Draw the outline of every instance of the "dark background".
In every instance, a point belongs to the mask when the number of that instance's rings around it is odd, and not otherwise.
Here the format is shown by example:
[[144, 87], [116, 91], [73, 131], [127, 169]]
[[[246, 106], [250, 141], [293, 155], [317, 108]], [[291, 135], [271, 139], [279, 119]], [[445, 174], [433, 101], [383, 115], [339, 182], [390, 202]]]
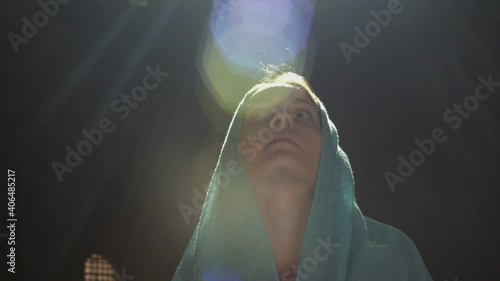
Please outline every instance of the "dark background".
[[[149, 1], [149, 7], [135, 7], [124, 0], [92, 1], [73, 0], [60, 7], [60, 12], [15, 54], [6, 36], [10, 31], [20, 34], [22, 16], [30, 17], [40, 9], [36, 1], [6, 1], [2, 7], [2, 92], [4, 105], [2, 158], [5, 168], [16, 170], [16, 275], [7, 273], [7, 242], [1, 241], [2, 280], [83, 280], [83, 263], [91, 253], [103, 253], [119, 272], [123, 268], [137, 280], [170, 280], [197, 223], [195, 215], [187, 225], [178, 209], [181, 202], [192, 206], [192, 188], [203, 189], [215, 164], [231, 115], [222, 113], [210, 94], [198, 56], [204, 43], [206, 18], [210, 9], [210, 1]], [[498, 1], [422, 1], [403, 2], [404, 10], [348, 64], [339, 48], [342, 41], [352, 44], [355, 26], [363, 27], [371, 18], [369, 11], [385, 8], [387, 1], [317, 1], [311, 36], [317, 47], [310, 60], [311, 73], [307, 75], [316, 93], [326, 106], [339, 131], [341, 145], [349, 156], [355, 173], [357, 201], [365, 215], [399, 228], [415, 241], [434, 280], [500, 280], [498, 195], [500, 154], [500, 87], [454, 131], [442, 118], [443, 112], [473, 93], [480, 75], [500, 82], [500, 9]], [[74, 147], [83, 138], [81, 130], [95, 128], [102, 117], [111, 118], [116, 127], [72, 173], [64, 174], [64, 181], [60, 184], [51, 166], [52, 161], [64, 162], [66, 144]], [[405, 182], [396, 184], [396, 192], [391, 192], [383, 176], [385, 171], [396, 171], [400, 154], [406, 158], [416, 147], [412, 141], [430, 137], [432, 129], [442, 127], [449, 137]], [[121, 122], [110, 110], [111, 101], [141, 82], [145, 66], [157, 64], [171, 75]], [[7, 209], [0, 216], [4, 225]], [[2, 203], [7, 206], [5, 187]], [[244, 92], [233, 93], [240, 98]]]

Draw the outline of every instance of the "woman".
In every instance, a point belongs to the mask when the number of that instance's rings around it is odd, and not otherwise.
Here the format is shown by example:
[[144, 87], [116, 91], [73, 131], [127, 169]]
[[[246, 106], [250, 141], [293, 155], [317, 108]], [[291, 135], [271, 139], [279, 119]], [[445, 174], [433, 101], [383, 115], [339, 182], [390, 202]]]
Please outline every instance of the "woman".
[[235, 281], [240, 280], [360, 280], [432, 280], [414, 244], [406, 235], [394, 228], [363, 216], [355, 201], [352, 171], [347, 157], [339, 146], [337, 131], [330, 119], [324, 106], [318, 99], [305, 79], [297, 74], [287, 72], [256, 85], [244, 96], [233, 117], [208, 192], [199, 223], [176, 271], [173, 280]]

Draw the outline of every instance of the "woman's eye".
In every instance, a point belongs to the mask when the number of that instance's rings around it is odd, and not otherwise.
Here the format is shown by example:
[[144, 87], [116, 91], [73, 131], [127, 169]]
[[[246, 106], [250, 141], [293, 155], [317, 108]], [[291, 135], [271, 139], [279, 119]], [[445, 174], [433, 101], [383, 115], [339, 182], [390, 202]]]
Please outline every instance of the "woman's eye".
[[310, 113], [304, 110], [299, 110], [301, 111], [297, 111], [294, 115], [294, 119], [298, 119], [297, 118], [305, 120], [312, 120], [312, 117]]

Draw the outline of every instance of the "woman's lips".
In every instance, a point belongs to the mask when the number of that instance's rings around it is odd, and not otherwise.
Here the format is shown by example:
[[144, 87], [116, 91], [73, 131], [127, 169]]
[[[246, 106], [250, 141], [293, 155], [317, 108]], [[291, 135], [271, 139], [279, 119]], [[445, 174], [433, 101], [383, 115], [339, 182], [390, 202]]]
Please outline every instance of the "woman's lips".
[[293, 141], [291, 137], [287, 136], [280, 135], [276, 135], [270, 143], [267, 144], [269, 145], [277, 143], [288, 143], [292, 144], [296, 146], [298, 146], [298, 144], [294, 141]]

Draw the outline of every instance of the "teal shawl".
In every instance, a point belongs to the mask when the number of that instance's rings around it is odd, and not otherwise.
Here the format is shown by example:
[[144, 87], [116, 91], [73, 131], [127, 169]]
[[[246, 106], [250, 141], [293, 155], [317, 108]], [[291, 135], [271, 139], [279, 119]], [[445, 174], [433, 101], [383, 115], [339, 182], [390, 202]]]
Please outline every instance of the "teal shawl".
[[[348, 158], [339, 145], [338, 132], [331, 120], [324, 105], [319, 101], [322, 126], [322, 151], [312, 207], [303, 244], [296, 280], [375, 281], [423, 281], [432, 280], [415, 245], [405, 234], [393, 227], [378, 222], [363, 215], [356, 203], [352, 170]], [[238, 106], [230, 124], [207, 194], [199, 222], [173, 278], [174, 281], [250, 281], [279, 280], [269, 240], [245, 171], [239, 149], [240, 127], [244, 110], [249, 98], [248, 92]]]

